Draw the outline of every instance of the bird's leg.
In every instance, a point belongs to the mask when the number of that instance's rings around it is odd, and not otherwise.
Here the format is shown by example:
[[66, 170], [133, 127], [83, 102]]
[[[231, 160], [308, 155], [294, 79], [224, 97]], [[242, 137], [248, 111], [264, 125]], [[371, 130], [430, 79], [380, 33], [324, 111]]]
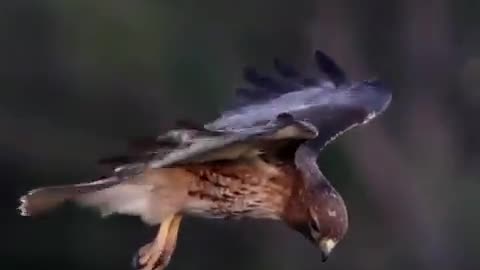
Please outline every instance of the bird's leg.
[[171, 223], [169, 233], [168, 231], [167, 239], [166, 239], [163, 251], [160, 257], [156, 266], [155, 270], [163, 270], [169, 263], [172, 255], [176, 247], [177, 239], [181, 221], [182, 217], [183, 216], [177, 215], [176, 215]]
[[144, 270], [151, 270], [153, 269], [161, 254], [166, 241], [170, 225], [172, 223], [174, 215], [168, 217], [161, 223], [160, 228], [155, 238], [152, 242], [145, 245], [138, 251], [138, 255], [136, 264], [136, 268]]
[[175, 248], [177, 239], [178, 232], [182, 216], [178, 215], [171, 215], [162, 222], [156, 238], [151, 242], [142, 247], [138, 252], [135, 264], [137, 265], [136, 269], [147, 270], [152, 270], [154, 269], [159, 270], [163, 269], [168, 265], [171, 256]]

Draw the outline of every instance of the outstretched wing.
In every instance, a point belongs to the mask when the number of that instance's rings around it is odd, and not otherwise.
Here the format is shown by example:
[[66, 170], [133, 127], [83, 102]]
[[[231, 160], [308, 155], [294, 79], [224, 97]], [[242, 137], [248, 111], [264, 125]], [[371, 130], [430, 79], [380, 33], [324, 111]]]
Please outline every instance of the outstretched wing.
[[251, 84], [251, 87], [238, 88], [235, 92], [235, 98], [230, 107], [232, 107], [224, 113], [224, 116], [239, 113], [243, 113], [250, 105], [267, 103], [287, 93], [301, 91], [311, 87], [334, 88], [346, 83], [346, 76], [343, 70], [337, 66], [334, 61], [321, 51], [316, 51], [315, 56], [319, 74], [314, 77], [304, 76], [293, 67], [277, 58], [274, 61], [273, 65], [276, 72], [275, 76], [267, 76], [259, 73], [255, 68], [247, 67], [244, 70], [244, 79]]
[[320, 94], [325, 94], [334, 93], [337, 88], [347, 83], [345, 73], [338, 67], [334, 61], [321, 51], [316, 51], [315, 56], [318, 72], [317, 76], [313, 77], [304, 76], [293, 67], [277, 59], [274, 60], [275, 76], [268, 76], [260, 74], [253, 68], [246, 68], [244, 71], [244, 79], [251, 84], [251, 87], [236, 89], [234, 98], [228, 109], [221, 114], [219, 118], [210, 123], [206, 124], [205, 128], [211, 130], [228, 130], [232, 131], [258, 125], [262, 125], [281, 113], [289, 113], [306, 107], [312, 105], [313, 98]]
[[265, 76], [250, 68], [245, 70], [245, 79], [252, 84], [253, 88], [238, 89], [231, 107], [220, 115], [217, 119], [200, 127], [174, 129], [146, 143], [135, 143], [136, 147], [141, 149], [138, 154], [106, 160], [114, 165], [116, 174], [127, 175], [141, 172], [147, 166], [156, 168], [191, 162], [200, 162], [223, 159], [234, 159], [244, 156], [258, 155], [263, 150], [262, 142], [279, 140], [307, 140], [307, 146], [316, 153], [339, 135], [351, 128], [365, 123], [386, 109], [391, 100], [391, 93], [377, 81], [350, 82], [339, 66], [324, 53], [317, 51], [314, 55], [319, 72], [318, 76], [312, 78], [303, 76], [292, 67], [278, 60], [273, 63], [278, 74], [276, 78]]
[[297, 121], [303, 121], [310, 124], [317, 130], [318, 136], [303, 142], [292, 152], [296, 166], [303, 175], [305, 185], [330, 184], [318, 167], [317, 162], [318, 155], [325, 146], [350, 129], [365, 124], [386, 110], [391, 102], [391, 91], [378, 80], [370, 80], [355, 82], [348, 80], [344, 71], [330, 58], [319, 50], [315, 54], [315, 61], [320, 72], [327, 75], [326, 77], [310, 78], [303, 77], [291, 67], [276, 61], [275, 66], [280, 79], [273, 79], [251, 70], [246, 73], [246, 79], [254, 85], [255, 89], [241, 89], [237, 91], [236, 99], [233, 107], [225, 112], [216, 120], [205, 125], [207, 130], [238, 132], [245, 128], [264, 124], [269, 119], [281, 113], [288, 114]]
[[311, 78], [303, 76], [292, 67], [277, 60], [273, 63], [278, 76], [274, 78], [258, 74], [254, 69], [248, 69], [245, 73], [245, 78], [255, 87], [251, 88], [244, 88], [237, 90], [235, 99], [232, 108], [222, 113], [219, 118], [205, 125], [206, 129], [213, 131], [239, 132], [244, 129], [263, 125], [280, 114], [285, 113], [290, 115], [296, 120], [310, 123], [317, 129], [319, 136], [315, 140], [316, 150], [321, 150], [324, 146], [346, 131], [356, 126], [364, 124], [385, 110], [389, 105], [391, 98], [391, 92], [377, 80], [370, 80], [358, 82], [353, 82], [349, 80], [342, 69], [329, 57], [321, 51], [315, 51], [315, 61], [319, 72], [318, 76]]

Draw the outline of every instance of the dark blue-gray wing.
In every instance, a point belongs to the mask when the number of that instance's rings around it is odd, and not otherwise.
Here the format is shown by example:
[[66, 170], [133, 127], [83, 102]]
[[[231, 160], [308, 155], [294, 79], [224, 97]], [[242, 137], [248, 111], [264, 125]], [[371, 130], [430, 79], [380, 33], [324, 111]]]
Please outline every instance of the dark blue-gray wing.
[[[346, 76], [343, 70], [329, 57], [321, 51], [315, 51], [315, 57], [316, 63], [319, 73], [317, 77], [304, 76], [292, 66], [283, 62], [279, 58], [274, 59], [274, 66], [275, 74], [272, 76], [261, 74], [253, 67], [247, 67], [244, 69], [243, 76], [246, 82], [250, 83], [250, 87], [237, 88], [235, 92], [235, 97], [230, 107], [231, 112], [249, 105], [267, 102], [280, 96], [286, 93], [300, 91], [306, 88], [322, 86], [325, 87], [333, 87], [338, 86], [346, 82]], [[320, 75], [327, 75], [323, 77]]]
[[347, 83], [346, 75], [343, 71], [334, 61], [321, 51], [315, 51], [315, 57], [318, 73], [315, 77], [304, 76], [292, 66], [277, 59], [274, 60], [274, 67], [276, 72], [273, 77], [261, 74], [254, 68], [248, 67], [244, 69], [244, 79], [252, 86], [236, 89], [233, 101], [231, 101], [226, 111], [221, 114], [220, 118], [213, 122], [206, 125], [207, 129], [220, 129], [227, 128], [232, 129], [264, 124], [285, 110], [292, 110], [296, 107], [308, 102], [311, 91], [304, 91], [310, 89], [322, 89], [325, 91], [331, 91]]
[[[343, 71], [329, 58], [321, 52], [316, 52], [316, 64], [325, 76], [305, 79], [291, 67], [276, 61], [276, 68], [283, 80], [274, 80], [251, 71], [247, 72], [246, 79], [256, 86], [259, 92], [237, 92], [237, 103], [243, 97], [242, 104], [224, 112], [219, 118], [201, 127], [174, 129], [145, 143], [137, 143], [140, 149], [140, 153], [112, 160], [115, 173], [127, 176], [142, 172], [146, 166], [157, 168], [187, 163], [239, 158], [258, 154], [265, 149], [260, 145], [265, 141], [280, 140], [289, 140], [304, 141], [302, 148], [312, 149], [312, 153], [318, 153], [327, 144], [332, 141], [339, 135], [355, 126], [366, 123], [382, 112], [388, 107], [391, 97], [391, 92], [377, 81], [349, 82]], [[300, 155], [302, 161], [306, 156]]]
[[293, 68], [276, 60], [275, 65], [277, 71], [280, 75], [280, 80], [261, 75], [251, 70], [247, 74], [246, 79], [257, 88], [237, 92], [237, 106], [222, 113], [219, 118], [205, 125], [206, 130], [218, 131], [239, 132], [245, 129], [264, 125], [281, 114], [291, 115], [295, 120], [307, 122], [316, 128], [319, 135], [314, 140], [316, 146], [320, 149], [330, 142], [340, 134], [354, 127], [365, 123], [384, 111], [390, 105], [391, 91], [378, 80], [371, 80], [356, 82], [349, 81], [345, 74], [337, 64], [324, 53], [317, 51], [315, 55], [316, 64], [321, 73], [315, 78], [305, 78]]

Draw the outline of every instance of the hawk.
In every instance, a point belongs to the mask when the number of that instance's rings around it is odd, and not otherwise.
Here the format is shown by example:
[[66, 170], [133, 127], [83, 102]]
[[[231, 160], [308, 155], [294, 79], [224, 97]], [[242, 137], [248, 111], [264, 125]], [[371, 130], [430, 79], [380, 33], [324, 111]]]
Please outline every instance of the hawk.
[[244, 77], [251, 87], [237, 89], [233, 100], [217, 119], [202, 125], [183, 123], [158, 136], [131, 141], [127, 154], [99, 160], [101, 164], [111, 166], [110, 175], [91, 182], [70, 185], [43, 187], [32, 190], [20, 198], [20, 211], [23, 216], [37, 216], [68, 201], [98, 209], [102, 216], [108, 216], [114, 213], [139, 216], [146, 224], [159, 225], [158, 233], [152, 242], [140, 248], [135, 257], [136, 268], [144, 270], [165, 269], [175, 248], [182, 216], [193, 215], [208, 218], [248, 218], [280, 220], [294, 230], [300, 233], [320, 250], [324, 262], [338, 242], [344, 238], [348, 228], [348, 214], [343, 198], [317, 167], [317, 158], [323, 149], [341, 134], [357, 126], [365, 124], [386, 110], [391, 100], [391, 91], [378, 79], [355, 81], [348, 79], [344, 71], [326, 54], [318, 50], [313, 54], [317, 68], [315, 76], [308, 77], [278, 59], [274, 60], [275, 76], [262, 75], [253, 68], [245, 68]]

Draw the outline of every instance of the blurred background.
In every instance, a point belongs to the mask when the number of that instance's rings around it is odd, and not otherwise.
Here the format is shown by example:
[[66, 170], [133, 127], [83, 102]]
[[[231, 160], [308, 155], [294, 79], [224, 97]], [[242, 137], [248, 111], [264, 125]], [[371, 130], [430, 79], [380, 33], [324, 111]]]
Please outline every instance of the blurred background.
[[301, 0], [229, 1], [149, 0], [62, 1], [4, 0], [0, 2], [0, 110], [1, 228], [0, 269], [129, 269], [132, 255], [156, 233], [156, 228], [147, 227], [134, 217], [116, 216], [103, 220], [92, 210], [65, 207], [49, 215], [33, 219], [19, 217], [16, 210], [18, 197], [28, 190], [42, 185], [72, 183], [91, 179], [103, 173], [96, 163], [98, 158], [123, 152], [129, 137], [156, 134], [170, 128], [175, 119], [186, 118], [202, 121], [212, 120], [228, 101], [234, 88], [242, 83], [241, 70], [245, 65], [255, 65], [265, 72], [272, 71], [272, 59], [277, 56], [301, 69], [311, 69], [313, 49], [322, 49], [339, 63], [352, 79], [381, 78], [395, 91], [393, 101], [386, 113], [368, 125], [345, 134], [326, 149], [319, 161], [322, 170], [343, 195], [349, 208], [351, 230], [326, 263], [320, 263], [320, 252], [298, 234], [279, 223], [266, 221], [222, 221], [187, 218], [183, 223], [176, 252], [168, 269], [286, 269], [479, 269], [480, 185], [480, 144], [479, 137], [480, 95], [480, 2], [473, 0], [405, 1]]

